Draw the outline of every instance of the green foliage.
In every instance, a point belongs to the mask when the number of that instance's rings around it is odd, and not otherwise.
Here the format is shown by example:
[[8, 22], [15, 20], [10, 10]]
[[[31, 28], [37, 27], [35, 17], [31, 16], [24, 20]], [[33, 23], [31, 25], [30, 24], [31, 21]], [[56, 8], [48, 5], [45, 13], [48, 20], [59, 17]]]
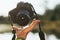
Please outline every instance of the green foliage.
[[7, 23], [8, 25], [9, 21], [8, 19], [10, 19], [8, 17], [0, 16], [0, 23]]
[[46, 10], [46, 11], [44, 16], [42, 17], [46, 20], [54, 21], [59, 20], [60, 20], [60, 5], [57, 5], [54, 10], [48, 10], [50, 9]]

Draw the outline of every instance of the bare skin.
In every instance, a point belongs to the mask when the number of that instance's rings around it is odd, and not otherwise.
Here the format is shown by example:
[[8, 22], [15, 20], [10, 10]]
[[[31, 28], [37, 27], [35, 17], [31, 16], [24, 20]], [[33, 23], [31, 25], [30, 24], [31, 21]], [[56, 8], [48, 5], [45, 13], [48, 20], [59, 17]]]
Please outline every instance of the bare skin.
[[17, 26], [13, 26], [13, 29], [16, 30], [16, 34], [17, 38], [22, 38], [26, 39], [27, 35], [30, 31], [34, 29], [35, 26], [36, 28], [36, 25], [41, 21], [39, 20], [33, 20], [31, 24], [26, 28], [25, 29], [16, 27]]

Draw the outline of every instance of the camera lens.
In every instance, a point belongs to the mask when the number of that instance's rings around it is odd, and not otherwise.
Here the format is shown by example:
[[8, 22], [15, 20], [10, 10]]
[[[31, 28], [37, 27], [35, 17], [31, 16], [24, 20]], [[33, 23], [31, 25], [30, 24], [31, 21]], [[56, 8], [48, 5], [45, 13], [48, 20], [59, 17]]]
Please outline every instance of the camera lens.
[[26, 26], [29, 22], [30, 20], [28, 16], [24, 14], [20, 14], [17, 18], [16, 16], [16, 21], [18, 22], [15, 22], [21, 26]]
[[16, 23], [20, 25], [21, 26], [26, 26], [29, 22], [30, 20], [29, 11], [25, 10], [21, 10], [17, 13], [16, 18]]

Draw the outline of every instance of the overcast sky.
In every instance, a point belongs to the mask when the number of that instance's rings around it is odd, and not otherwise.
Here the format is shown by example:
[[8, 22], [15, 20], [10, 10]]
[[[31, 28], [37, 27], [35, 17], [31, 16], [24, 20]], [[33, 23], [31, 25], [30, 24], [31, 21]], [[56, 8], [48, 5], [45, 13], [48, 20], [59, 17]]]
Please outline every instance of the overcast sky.
[[3, 15], [4, 16], [8, 16], [8, 12], [16, 7], [17, 3], [21, 1], [28, 2], [32, 4], [35, 9], [35, 10], [38, 14], [43, 15], [46, 9], [46, 8], [53, 9], [54, 9], [57, 4], [60, 4], [60, 0], [0, 0], [0, 16]]

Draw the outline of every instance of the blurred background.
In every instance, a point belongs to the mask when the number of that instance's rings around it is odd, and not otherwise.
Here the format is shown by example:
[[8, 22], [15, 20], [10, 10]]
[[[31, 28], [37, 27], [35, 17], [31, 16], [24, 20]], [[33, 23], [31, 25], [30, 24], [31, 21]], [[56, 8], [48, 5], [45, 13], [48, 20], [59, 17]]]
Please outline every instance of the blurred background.
[[[46, 40], [60, 40], [60, 0], [0, 0], [0, 40], [9, 40], [7, 39], [11, 40], [13, 35], [11, 32], [12, 30], [12, 26], [11, 28], [10, 21], [7, 19], [9, 19], [8, 16], [9, 11], [15, 8], [18, 2], [23, 1], [24, 2], [28, 2], [32, 4], [35, 9], [35, 10], [39, 16], [39, 18], [41, 21], [41, 27], [44, 32], [45, 32], [46, 36]], [[27, 39], [25, 40], [37, 40], [38, 39], [39, 40], [38, 31], [38, 27], [37, 27], [35, 28], [34, 29], [34, 30], [28, 34]], [[32, 35], [33, 35], [33, 36], [32, 37]]]

